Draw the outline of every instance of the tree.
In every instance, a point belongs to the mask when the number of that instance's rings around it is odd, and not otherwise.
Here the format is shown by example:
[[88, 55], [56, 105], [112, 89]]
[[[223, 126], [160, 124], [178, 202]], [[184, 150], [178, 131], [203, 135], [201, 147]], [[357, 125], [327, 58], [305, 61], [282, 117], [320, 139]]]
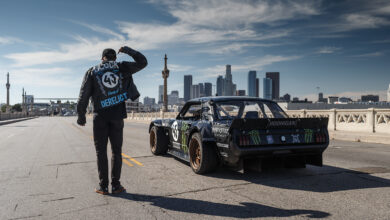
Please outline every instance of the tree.
[[6, 112], [6, 105], [2, 105], [1, 107], [1, 111], [4, 112]]
[[20, 104], [16, 104], [12, 106], [12, 110], [19, 112], [22, 112], [22, 108]]

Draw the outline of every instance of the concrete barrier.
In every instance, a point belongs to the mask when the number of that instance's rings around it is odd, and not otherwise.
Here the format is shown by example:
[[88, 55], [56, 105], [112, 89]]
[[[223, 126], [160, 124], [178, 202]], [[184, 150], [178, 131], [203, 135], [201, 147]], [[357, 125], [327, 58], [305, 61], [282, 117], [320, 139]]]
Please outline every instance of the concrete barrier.
[[[341, 109], [319, 110], [309, 110], [305, 109], [299, 110], [287, 110], [286, 112], [289, 116], [294, 118], [301, 117], [305, 118], [321, 117], [325, 117], [329, 118], [328, 130], [332, 138], [352, 141], [373, 142], [377, 143], [390, 144], [390, 109], [380, 109], [370, 108], [368, 109]], [[157, 118], [175, 118], [179, 112], [164, 112], [135, 113], [129, 113], [128, 118], [129, 120], [141, 122], [149, 122]]]

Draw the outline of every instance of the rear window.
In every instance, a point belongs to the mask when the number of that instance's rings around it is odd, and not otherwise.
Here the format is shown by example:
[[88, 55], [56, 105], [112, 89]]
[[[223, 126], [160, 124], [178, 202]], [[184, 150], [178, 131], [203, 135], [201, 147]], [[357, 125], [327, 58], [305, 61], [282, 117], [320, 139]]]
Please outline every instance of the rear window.
[[216, 111], [217, 118], [221, 120], [239, 118], [252, 118], [256, 119], [257, 118], [287, 118], [286, 114], [277, 104], [273, 102], [261, 101], [225, 101], [221, 102], [215, 102], [216, 109], [215, 107]]

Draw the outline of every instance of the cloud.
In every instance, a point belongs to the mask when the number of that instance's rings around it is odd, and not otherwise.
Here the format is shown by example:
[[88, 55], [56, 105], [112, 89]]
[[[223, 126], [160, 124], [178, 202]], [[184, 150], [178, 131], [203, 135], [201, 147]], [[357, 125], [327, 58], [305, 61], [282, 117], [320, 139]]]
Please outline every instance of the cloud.
[[[32, 86], [49, 87], [64, 86], [68, 86], [75, 87], [74, 83], [75, 79], [72, 75], [72, 70], [68, 68], [58, 67], [52, 68], [17, 68], [9, 70], [12, 80], [12, 84], [17, 84], [25, 86]], [[79, 78], [80, 78], [79, 82], [81, 82], [81, 74]], [[76, 85], [79, 87], [79, 84]]]
[[22, 42], [23, 41], [19, 39], [14, 37], [1, 37], [0, 35], [0, 45], [6, 45], [16, 43]]
[[368, 53], [351, 56], [354, 57], [360, 58], [369, 57], [377, 57], [382, 56], [385, 54], [382, 52], [371, 52], [373, 53]]
[[340, 50], [342, 48], [336, 47], [321, 47], [323, 48], [319, 48], [316, 52], [316, 53], [321, 54], [330, 54], [335, 53], [335, 52]]
[[316, 15], [320, 14], [321, 1], [308, 1], [304, 0], [296, 1], [245, 1], [223, 0], [200, 0], [196, 1], [186, 0], [155, 0], [149, 2], [161, 4], [162, 3], [168, 6], [168, 10], [171, 15], [178, 19], [179, 22], [198, 26], [217, 28], [235, 28], [245, 26], [250, 26], [256, 23], [271, 24], [275, 22], [291, 19], [297, 19], [308, 16]]

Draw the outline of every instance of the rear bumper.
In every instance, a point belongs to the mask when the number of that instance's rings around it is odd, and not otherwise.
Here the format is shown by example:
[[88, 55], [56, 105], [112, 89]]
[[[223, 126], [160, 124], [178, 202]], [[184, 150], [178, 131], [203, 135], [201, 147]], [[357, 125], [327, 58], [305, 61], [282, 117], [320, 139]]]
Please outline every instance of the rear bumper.
[[270, 146], [248, 147], [240, 147], [236, 144], [231, 142], [229, 146], [229, 150], [228, 155], [225, 159], [228, 163], [233, 164], [238, 163], [240, 159], [251, 158], [255, 157], [258, 158], [281, 157], [295, 156], [316, 155], [322, 155], [323, 151], [328, 147], [328, 143], [321, 144], [315, 145], [274, 145]]

